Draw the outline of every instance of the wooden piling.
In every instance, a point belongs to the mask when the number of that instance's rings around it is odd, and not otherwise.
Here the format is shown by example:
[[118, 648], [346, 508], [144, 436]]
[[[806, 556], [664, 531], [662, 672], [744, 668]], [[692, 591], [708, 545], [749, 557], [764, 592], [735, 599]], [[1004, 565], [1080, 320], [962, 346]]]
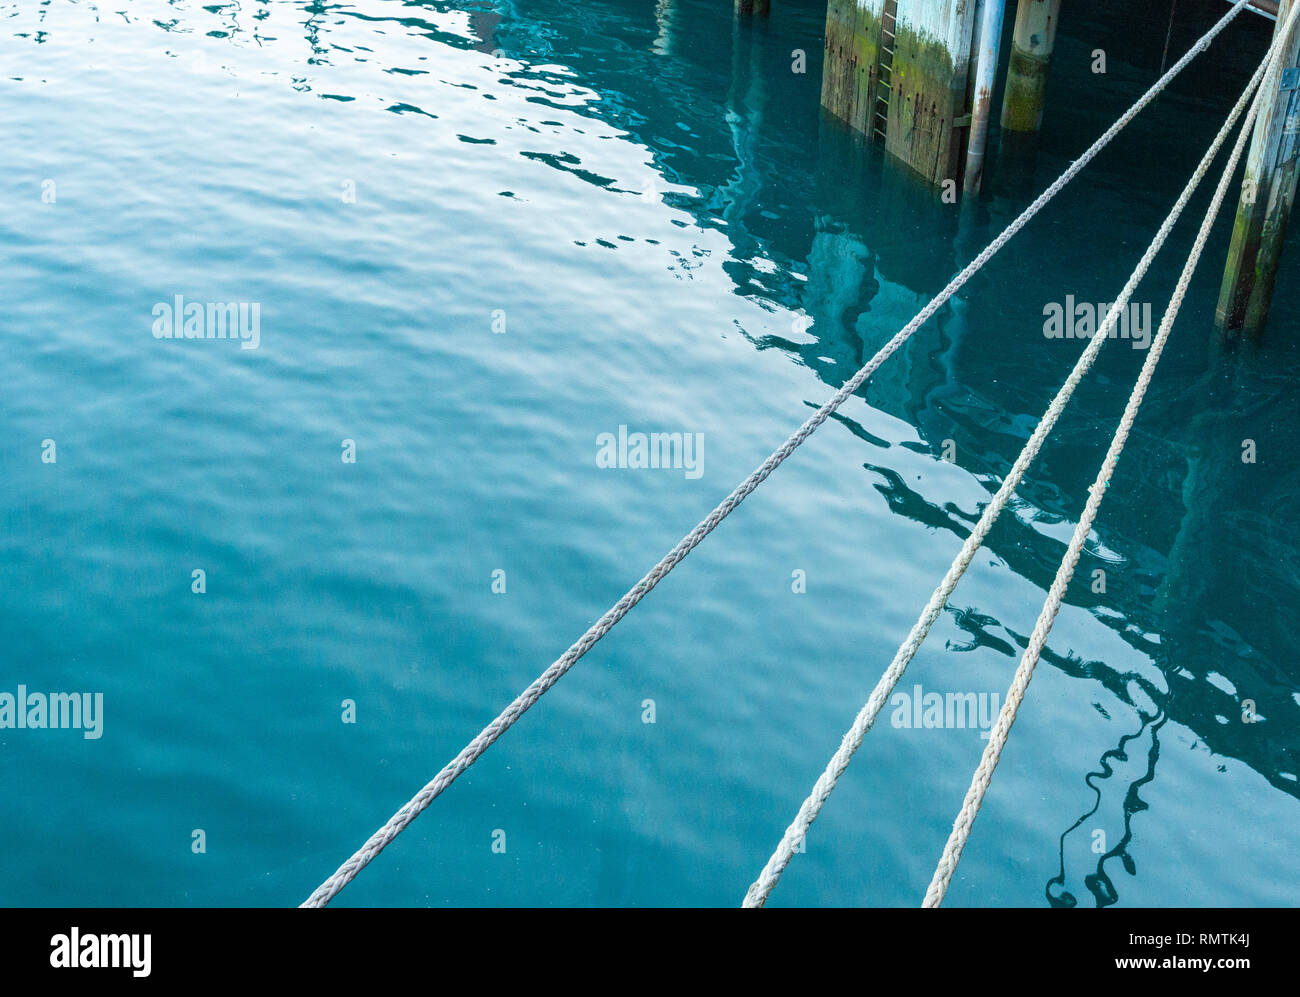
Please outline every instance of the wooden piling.
[[749, 16], [757, 15], [760, 16], [767, 16], [770, 12], [770, 0], [735, 0], [735, 10], [738, 15]]
[[[1267, 95], [1254, 128], [1216, 313], [1216, 323], [1227, 335], [1243, 332], [1257, 336], [1266, 324], [1278, 265], [1300, 173], [1300, 71], [1295, 69], [1300, 53], [1300, 28], [1285, 42], [1281, 77], [1273, 94]], [[1282, 0], [1275, 31], [1281, 30], [1294, 0]]]
[[958, 181], [964, 156], [965, 130], [970, 124], [966, 101], [974, 26], [975, 0], [899, 0], [891, 67], [891, 90], [885, 149], [936, 185], [946, 180]]
[[879, 77], [879, 46], [884, 0], [829, 0], [828, 6], [821, 102], [830, 112], [843, 120], [856, 130], [867, 133], [871, 122], [871, 112]]
[[822, 103], [857, 130], [884, 141], [886, 150], [935, 185], [959, 178], [964, 152], [965, 131], [970, 122], [966, 104], [976, 0], [830, 0], [828, 7]]
[[1037, 132], [1041, 124], [1049, 69], [1062, 0], [1019, 0], [1000, 123], [1005, 132]]

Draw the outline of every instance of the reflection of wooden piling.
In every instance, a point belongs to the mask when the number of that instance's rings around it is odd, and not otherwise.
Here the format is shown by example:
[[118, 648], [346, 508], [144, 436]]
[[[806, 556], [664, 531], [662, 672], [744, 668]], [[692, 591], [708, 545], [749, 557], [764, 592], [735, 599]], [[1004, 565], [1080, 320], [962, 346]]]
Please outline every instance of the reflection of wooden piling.
[[754, 15], [765, 16], [769, 14], [770, 10], [770, 0], [735, 0], [735, 12], [740, 15], [750, 16]]
[[651, 47], [652, 51], [661, 56], [668, 56], [673, 54], [673, 42], [677, 19], [676, 0], [656, 0], [654, 14], [657, 30], [657, 36]]
[[1061, 0], [1019, 0], [1000, 125], [1006, 132], [1037, 132], [1041, 124], [1051, 55], [1053, 50]]
[[[1300, 52], [1300, 29], [1296, 29], [1284, 47], [1281, 78], [1275, 83], [1273, 93], [1267, 94], [1255, 125], [1216, 314], [1218, 326], [1227, 332], [1244, 331], [1253, 335], [1260, 333], [1266, 322], [1280, 255], [1300, 171], [1300, 72], [1294, 69]], [[1276, 30], [1280, 30], [1295, 0], [1282, 0]]]
[[766, 101], [763, 67], [763, 55], [766, 32], [742, 21], [738, 16], [733, 22], [731, 81], [726, 100], [726, 120], [731, 133], [732, 149], [736, 164], [732, 179], [718, 188], [717, 195], [722, 203], [722, 214], [731, 238], [741, 252], [758, 253], [745, 224], [757, 210], [756, 206], [763, 183], [763, 174], [757, 151]]

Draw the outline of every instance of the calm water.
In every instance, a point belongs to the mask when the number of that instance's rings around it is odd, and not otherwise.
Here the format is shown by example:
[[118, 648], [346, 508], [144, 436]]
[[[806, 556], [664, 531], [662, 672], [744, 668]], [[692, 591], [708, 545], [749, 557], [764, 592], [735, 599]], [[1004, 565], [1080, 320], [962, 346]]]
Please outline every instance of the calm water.
[[[818, 113], [824, 4], [780, 0], [767, 27], [735, 29], [725, 0], [164, 3], [0, 2], [0, 331], [0, 635], [0, 691], [102, 691], [102, 738], [66, 731], [0, 730], [0, 900], [6, 904], [283, 905], [300, 901], [850, 374], [1158, 74], [1166, 24], [1135, 1], [1066, 13], [1037, 155], [1001, 156], [978, 206], [947, 206]], [[346, 905], [736, 905], [1083, 345], [1043, 337], [1045, 302], [1111, 301], [1263, 49], [1271, 24], [1245, 15], [1216, 48], [899, 353], [871, 383], [337, 900]], [[1218, 350], [1211, 329], [1227, 224], [1217, 228], [949, 895], [949, 905], [1278, 905], [1296, 902], [1300, 684], [1295, 648], [1300, 585], [1300, 326], [1292, 244], [1265, 343]], [[1112, 343], [899, 688], [1002, 696], [1144, 353]], [[774, 896], [774, 904], [918, 904], [984, 743], [975, 729], [910, 729], [881, 719]], [[260, 304], [260, 346], [154, 338], [152, 308], [175, 299]], [[704, 434], [702, 472], [598, 468], [595, 440], [619, 429]], [[1159, 318], [1194, 227], [1190, 219], [1138, 295]], [[1171, 49], [1180, 54], [1223, 7], [1206, 3], [1180, 14]], [[1109, 53], [1104, 78], [1087, 68], [1096, 47]], [[791, 73], [792, 50], [807, 50], [807, 74]]]

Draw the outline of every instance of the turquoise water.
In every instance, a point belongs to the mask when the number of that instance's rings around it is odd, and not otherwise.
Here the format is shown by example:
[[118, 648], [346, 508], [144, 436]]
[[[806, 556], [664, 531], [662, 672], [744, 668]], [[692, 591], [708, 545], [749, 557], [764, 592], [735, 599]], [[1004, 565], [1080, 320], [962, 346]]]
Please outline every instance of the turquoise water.
[[[102, 732], [0, 729], [0, 903], [285, 906], [302, 900], [894, 332], [1158, 75], [1167, 16], [1133, 2], [1066, 11], [1039, 148], [996, 157], [978, 205], [948, 206], [818, 112], [824, 4], [776, 0], [769, 24], [735, 26], [726, 0], [131, 4], [1, 2], [0, 409], [0, 691], [102, 692]], [[342, 905], [736, 905], [1083, 346], [1042, 335], [1045, 302], [1111, 301], [1266, 45], [1270, 24], [1244, 15], [1218, 47], [1146, 114], [335, 902]], [[1221, 349], [1212, 320], [1229, 219], [1220, 220], [948, 896], [955, 905], [1282, 905], [1296, 902], [1300, 440], [1296, 246], [1288, 248], [1266, 340]], [[1117, 341], [1102, 357], [898, 690], [1003, 696], [1144, 353]], [[872, 732], [771, 901], [775, 904], [918, 904], [984, 743], [976, 729], [904, 727], [897, 708]], [[258, 344], [154, 337], [155, 307], [175, 300], [258, 304]], [[702, 434], [700, 471], [598, 467], [597, 437], [628, 430]], [[1191, 218], [1138, 294], [1160, 317], [1197, 219]], [[1222, 9], [1186, 4], [1171, 39], [1180, 54]], [[1104, 78], [1088, 70], [1096, 47], [1109, 53]]]

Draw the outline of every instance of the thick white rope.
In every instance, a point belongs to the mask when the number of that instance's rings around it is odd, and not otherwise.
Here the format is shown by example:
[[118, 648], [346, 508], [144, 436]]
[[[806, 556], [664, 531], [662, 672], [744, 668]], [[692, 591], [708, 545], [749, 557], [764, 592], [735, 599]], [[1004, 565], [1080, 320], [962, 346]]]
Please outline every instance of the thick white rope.
[[329, 901], [559, 680], [573, 665], [649, 592], [870, 377], [876, 369], [919, 329], [994, 255], [1071, 180], [1225, 28], [1250, 0], [1240, 0], [1167, 72], [978, 255], [962, 271], [795, 432], [566, 651], [485, 728], [330, 877], [324, 881], [300, 907], [324, 907]]
[[766, 901], [870, 729], [999, 516], [1009, 502], [1073, 394], [1126, 309], [1133, 294], [1223, 146], [1265, 71], [1265, 63], [1261, 63], [1138, 263], [1103, 322], [1045, 412], [1035, 430], [910, 631], [883, 674], [765, 866], [747, 892], [742, 906], [759, 908]]
[[1097, 476], [1089, 491], [1090, 495], [1053, 582], [980, 761], [921, 906], [932, 909], [942, 903], [1033, 674], [1109, 484], [1190, 283], [1263, 101], [1275, 94], [1281, 63], [1282, 41], [1288, 34], [1300, 8], [1296, 3], [1260, 67], [1268, 66], [1264, 85], [1258, 90], [1216, 189], [1197, 236]]

